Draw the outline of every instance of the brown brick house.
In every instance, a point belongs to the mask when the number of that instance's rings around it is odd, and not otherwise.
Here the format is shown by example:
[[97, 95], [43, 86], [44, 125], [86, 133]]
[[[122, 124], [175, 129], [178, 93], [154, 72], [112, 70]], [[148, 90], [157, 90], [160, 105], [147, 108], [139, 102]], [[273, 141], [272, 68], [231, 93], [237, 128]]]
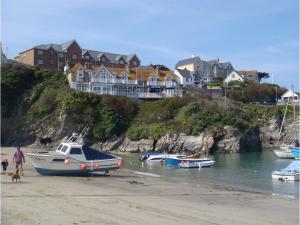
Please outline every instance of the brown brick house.
[[132, 67], [140, 66], [140, 61], [138, 57], [134, 54], [128, 55], [117, 54], [92, 50], [82, 49], [76, 40], [72, 40], [61, 44], [57, 44], [37, 45], [32, 48], [20, 53], [16, 58], [17, 61], [27, 64], [32, 65], [39, 65], [40, 67], [52, 69], [62, 70], [67, 61], [70, 65], [74, 65], [78, 63], [87, 66], [91, 68], [102, 65], [111, 67], [124, 68], [127, 66]]

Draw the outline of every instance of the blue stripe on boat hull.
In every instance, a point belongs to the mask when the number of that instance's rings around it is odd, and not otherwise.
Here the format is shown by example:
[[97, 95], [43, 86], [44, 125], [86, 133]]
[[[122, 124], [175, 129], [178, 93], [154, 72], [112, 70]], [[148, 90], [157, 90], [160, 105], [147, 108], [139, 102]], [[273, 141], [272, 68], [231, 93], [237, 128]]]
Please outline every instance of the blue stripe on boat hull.
[[[90, 175], [91, 171], [91, 170], [56, 170], [40, 168], [35, 168], [35, 169], [39, 174], [44, 175], [60, 176], [77, 175], [81, 176], [86, 175]], [[94, 169], [93, 172], [96, 172], [110, 170], [115, 170], [120, 168], [118, 167], [112, 167], [110, 168], [104, 168]]]
[[300, 148], [298, 147], [290, 147], [289, 149], [295, 158], [296, 159], [300, 159]]
[[181, 161], [181, 159], [171, 158], [166, 157], [164, 161], [166, 163], [164, 164], [171, 165], [178, 165]]

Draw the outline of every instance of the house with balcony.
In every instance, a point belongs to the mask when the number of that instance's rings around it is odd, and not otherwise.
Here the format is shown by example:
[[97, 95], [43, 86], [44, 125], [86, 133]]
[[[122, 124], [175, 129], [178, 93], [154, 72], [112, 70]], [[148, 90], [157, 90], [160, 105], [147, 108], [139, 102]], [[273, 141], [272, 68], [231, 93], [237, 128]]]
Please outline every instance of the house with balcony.
[[131, 69], [128, 67], [124, 68], [110, 67], [106, 67], [102, 65], [98, 67], [89, 68], [88, 66], [84, 66], [80, 64], [77, 64], [70, 69], [66, 68], [65, 72], [67, 75], [70, 87], [78, 91], [89, 92], [100, 94], [105, 94], [121, 96], [125, 96], [131, 98], [164, 98], [179, 95], [180, 91], [180, 87], [176, 75], [171, 71], [167, 69], [162, 70], [154, 68], [150, 66], [141, 66]]

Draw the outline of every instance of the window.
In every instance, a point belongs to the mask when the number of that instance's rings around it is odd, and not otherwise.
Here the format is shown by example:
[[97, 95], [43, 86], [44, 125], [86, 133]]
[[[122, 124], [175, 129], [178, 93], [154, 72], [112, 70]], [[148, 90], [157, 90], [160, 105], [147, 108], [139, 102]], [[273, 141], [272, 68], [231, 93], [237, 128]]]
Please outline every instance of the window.
[[120, 64], [124, 64], [124, 61], [122, 60], [119, 61]]
[[38, 50], [37, 53], [39, 55], [43, 55], [43, 50]]
[[135, 61], [133, 61], [133, 66], [136, 66], [137, 64], [137, 62]]
[[60, 52], [59, 54], [58, 52], [58, 56], [59, 58], [63, 58], [64, 56], [64, 54]]
[[236, 77], [234, 76], [236, 75], [232, 74], [232, 78]]
[[73, 54], [72, 57], [73, 60], [77, 60], [78, 58], [76, 54]]
[[77, 84], [76, 86], [76, 90], [81, 91], [83, 92], [88, 91], [88, 86], [84, 84]]
[[85, 59], [89, 60], [90, 58], [88, 54], [87, 56], [86, 54]]
[[107, 60], [103, 57], [102, 59], [101, 57], [101, 61], [104, 62]]
[[90, 77], [93, 77], [93, 73], [94, 72], [90, 71], [88, 73]]
[[186, 77], [186, 82], [189, 82], [189, 78]]
[[68, 148], [69, 147], [64, 145], [60, 151], [64, 153], [67, 151]]
[[81, 149], [79, 148], [72, 148], [70, 152], [70, 154], [82, 154]]
[[77, 72], [77, 76], [82, 77], [83, 77], [83, 71], [82, 70], [78, 70]]
[[50, 50], [50, 55], [53, 55], [54, 51], [53, 53], [53, 50]]
[[53, 65], [54, 63], [54, 61], [52, 60], [50, 60], [50, 64]]
[[63, 62], [59, 62], [59, 67], [63, 67], [64, 65], [64, 63]]
[[61, 143], [58, 148], [58, 152], [59, 151], [62, 149], [63, 145]]
[[43, 60], [42, 59], [38, 59], [37, 63], [40, 65], [44, 64], [43, 63]]

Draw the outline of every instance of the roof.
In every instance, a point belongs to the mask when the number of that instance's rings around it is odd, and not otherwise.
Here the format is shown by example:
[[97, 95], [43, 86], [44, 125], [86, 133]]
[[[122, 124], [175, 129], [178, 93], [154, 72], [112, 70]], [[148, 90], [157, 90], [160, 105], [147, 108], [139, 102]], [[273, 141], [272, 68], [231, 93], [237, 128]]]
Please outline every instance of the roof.
[[[86, 49], [82, 49], [82, 55], [86, 54], [88, 52], [93, 59], [96, 60], [102, 56], [103, 55], [105, 56], [110, 63], [119, 63], [119, 61], [122, 57], [128, 64], [132, 58], [137, 57], [136, 54], [129, 54], [127, 55], [123, 54], [119, 54], [106, 52], [91, 50]], [[51, 46], [55, 51], [60, 52], [64, 52], [71, 44], [75, 42], [79, 45], [75, 39], [59, 44], [43, 44], [32, 47], [37, 49], [48, 50]], [[28, 51], [32, 49], [32, 48], [30, 49], [29, 49], [20, 53], [20, 54]]]
[[200, 57], [196, 56], [196, 57], [187, 58], [187, 59], [180, 60], [176, 63], [175, 68], [180, 67], [178, 66], [183, 66], [188, 64], [192, 64], [199, 63], [201, 61]]
[[91, 55], [94, 60], [98, 59], [103, 55], [110, 61], [108, 62], [115, 63], [119, 63], [119, 61], [123, 56], [123, 58], [127, 63], [137, 54], [132, 54], [128, 55], [112, 53], [99, 51], [92, 50], [82, 49], [85, 53], [87, 52]]
[[67, 49], [73, 42], [76, 42], [78, 44], [75, 39], [68, 41], [61, 44], [60, 45], [62, 49], [63, 50]]
[[286, 97], [290, 97], [294, 96], [295, 97], [300, 95], [298, 94], [297, 93], [292, 91], [293, 90], [288, 90], [288, 91], [284, 93], [281, 97], [283, 98]]
[[190, 71], [185, 69], [186, 70], [178, 69], [177, 70], [182, 77], [192, 78], [191, 72]]
[[240, 75], [251, 76], [256, 76], [257, 74], [257, 70], [240, 70], [242, 71], [237, 71]]
[[55, 51], [62, 52], [63, 52], [63, 50], [61, 46], [57, 44], [49, 44], [45, 45], [38, 45], [33, 47], [37, 49], [47, 50], [52, 47]]

